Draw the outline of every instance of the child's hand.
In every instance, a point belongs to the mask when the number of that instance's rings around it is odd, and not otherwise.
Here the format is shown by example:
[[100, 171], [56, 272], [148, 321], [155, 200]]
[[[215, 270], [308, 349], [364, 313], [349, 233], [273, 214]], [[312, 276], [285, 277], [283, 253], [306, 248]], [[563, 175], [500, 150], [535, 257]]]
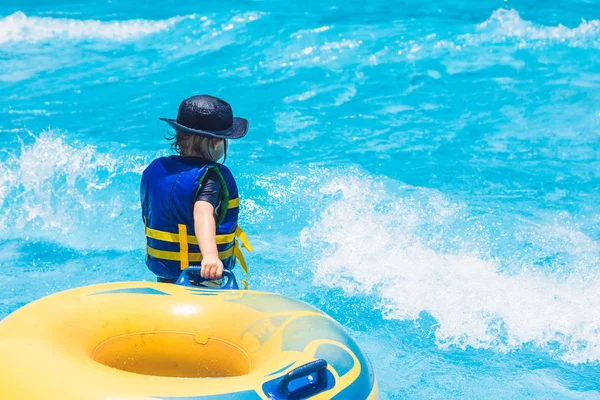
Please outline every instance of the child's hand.
[[206, 279], [213, 280], [221, 278], [223, 273], [223, 264], [221, 260], [216, 256], [209, 256], [202, 259], [201, 264], [201, 276]]

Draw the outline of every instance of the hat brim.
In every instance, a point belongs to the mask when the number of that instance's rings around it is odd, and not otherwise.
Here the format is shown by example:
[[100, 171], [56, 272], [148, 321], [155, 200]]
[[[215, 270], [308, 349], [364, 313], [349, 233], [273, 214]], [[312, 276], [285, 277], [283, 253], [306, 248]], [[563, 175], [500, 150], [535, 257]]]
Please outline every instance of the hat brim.
[[234, 117], [232, 127], [223, 131], [215, 131], [199, 130], [187, 127], [178, 123], [175, 119], [159, 118], [159, 119], [167, 123], [176, 130], [188, 134], [192, 134], [211, 138], [224, 139], [238, 139], [244, 137], [248, 130], [248, 122], [245, 118]]

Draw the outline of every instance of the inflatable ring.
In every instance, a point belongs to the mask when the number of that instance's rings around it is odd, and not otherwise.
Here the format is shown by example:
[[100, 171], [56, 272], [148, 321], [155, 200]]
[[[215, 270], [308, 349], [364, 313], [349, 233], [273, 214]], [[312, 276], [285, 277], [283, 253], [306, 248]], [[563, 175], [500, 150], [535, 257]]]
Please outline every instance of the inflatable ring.
[[377, 399], [378, 391], [372, 367], [355, 342], [336, 321], [309, 305], [279, 295], [254, 291], [216, 290], [161, 283], [134, 282], [97, 285], [65, 291], [36, 301], [18, 310], [0, 322], [0, 399], [202, 400], [249, 399]]

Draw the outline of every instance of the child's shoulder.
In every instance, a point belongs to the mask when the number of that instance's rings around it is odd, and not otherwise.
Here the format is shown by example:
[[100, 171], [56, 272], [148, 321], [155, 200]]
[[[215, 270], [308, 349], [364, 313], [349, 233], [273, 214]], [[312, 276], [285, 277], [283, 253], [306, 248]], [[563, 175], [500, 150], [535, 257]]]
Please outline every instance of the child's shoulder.
[[161, 161], [164, 157], [158, 157], [153, 160], [147, 165], [145, 169], [147, 170], [154, 166], [156, 164]]
[[167, 157], [158, 157], [151, 161], [145, 168], [142, 174], [145, 175], [149, 174], [158, 164], [162, 164]]
[[226, 175], [229, 177], [233, 178], [233, 174], [231, 170], [226, 166], [223, 164], [217, 164], [220, 172], [221, 172], [222, 175]]

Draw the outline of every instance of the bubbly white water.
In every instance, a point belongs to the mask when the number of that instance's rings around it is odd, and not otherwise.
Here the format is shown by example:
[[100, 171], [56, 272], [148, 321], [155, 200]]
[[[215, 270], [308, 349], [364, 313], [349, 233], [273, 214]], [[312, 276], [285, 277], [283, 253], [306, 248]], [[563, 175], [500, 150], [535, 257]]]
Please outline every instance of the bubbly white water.
[[[600, 279], [590, 272], [599, 261], [600, 245], [575, 227], [551, 221], [521, 232], [522, 239], [537, 244], [543, 255], [559, 251], [570, 256], [570, 271], [543, 271], [527, 256], [513, 258], [524, 264], [505, 272], [500, 271], [501, 260], [494, 260], [485, 250], [484, 227], [461, 224], [461, 219], [470, 219], [465, 205], [451, 201], [435, 190], [409, 187], [398, 182], [386, 185], [358, 171], [315, 170], [308, 175], [279, 174], [255, 177], [254, 185], [265, 189], [269, 198], [303, 207], [314, 201], [313, 197], [298, 197], [309, 186], [320, 184], [325, 208], [318, 212], [319, 218], [301, 233], [302, 244], [319, 250], [314, 283], [340, 287], [350, 294], [376, 294], [386, 318], [417, 320], [423, 311], [430, 314], [439, 322], [435, 334], [439, 347], [471, 347], [508, 351], [530, 343], [545, 348], [566, 361], [576, 363], [600, 360]], [[143, 240], [138, 211], [137, 187], [140, 174], [148, 160], [142, 157], [128, 156], [117, 157], [80, 143], [69, 143], [57, 131], [47, 131], [28, 139], [19, 152], [0, 163], [0, 226], [10, 227], [11, 237], [36, 238], [81, 250], [134, 250]], [[253, 224], [271, 218], [255, 206], [260, 199], [248, 198], [246, 220]], [[327, 184], [318, 177], [336, 176]], [[364, 185], [370, 188], [365, 198]], [[433, 238], [428, 232], [437, 232]]]
[[[581, 269], [567, 275], [550, 273], [540, 270], [533, 265], [521, 265], [514, 274], [501, 273], [497, 261], [481, 253], [482, 241], [463, 238], [465, 231], [448, 231], [445, 227], [470, 217], [462, 211], [463, 206], [450, 202], [434, 190], [403, 187], [403, 196], [385, 190], [374, 178], [362, 177], [339, 177], [323, 187], [323, 193], [339, 197], [323, 210], [319, 220], [303, 231], [304, 246], [321, 246], [321, 256], [316, 260], [315, 283], [341, 288], [351, 294], [376, 294], [380, 299], [378, 304], [388, 318], [418, 320], [421, 312], [427, 312], [437, 320], [436, 341], [441, 348], [458, 347], [491, 348], [498, 351], [509, 351], [530, 343], [546, 349], [566, 361], [576, 363], [600, 360], [600, 277], [584, 273], [598, 265], [599, 245], [583, 233], [567, 226], [543, 225], [536, 230], [537, 239], [552, 246], [548, 251], [560, 251], [570, 254]], [[423, 237], [428, 225], [445, 232], [442, 237], [432, 239]], [[452, 250], [444, 250], [436, 244], [456, 242], [458, 237], [461, 243]], [[366, 194], [363, 187], [371, 188]]]
[[590, 48], [600, 48], [600, 20], [582, 20], [578, 27], [570, 28], [562, 25], [552, 26], [541, 25], [521, 18], [520, 14], [515, 9], [496, 9], [488, 19], [477, 26], [475, 32], [461, 35], [451, 41], [443, 40], [437, 43], [435, 46], [460, 50], [466, 47], [473, 47], [488, 44], [514, 42], [518, 48], [537, 48], [559, 44], [563, 44], [571, 47]]
[[[229, 162], [242, 192], [242, 223], [256, 250], [248, 256], [252, 287], [301, 298], [323, 309], [350, 329], [372, 359], [385, 398], [598, 398], [598, 274], [599, 256], [597, 199], [599, 107], [598, 16], [590, 2], [550, 3], [527, 9], [524, 5], [474, 2], [436, 2], [404, 7], [378, 0], [356, 9], [347, 3], [235, 2], [206, 8], [192, 3], [178, 3], [177, 10], [157, 18], [155, 7], [139, 8], [132, 2], [97, 3], [90, 13], [62, 13], [50, 2], [18, 5], [24, 13], [0, 17], [0, 82], [4, 95], [0, 112], [0, 135], [5, 144], [0, 156], [0, 257], [3, 262], [1, 316], [43, 295], [83, 284], [120, 280], [154, 279], [143, 265], [144, 241], [138, 194], [140, 172], [150, 160], [169, 145], [161, 139], [168, 129], [156, 117], [174, 115], [180, 100], [193, 93], [214, 93], [230, 101], [236, 113], [252, 120], [248, 137], [232, 145]], [[298, 248], [301, 229], [304, 247]]]
[[100, 152], [93, 146], [67, 140], [58, 131], [43, 131], [39, 136], [26, 137], [28, 144], [22, 143], [20, 151], [7, 157], [0, 165], [0, 225], [6, 239], [10, 238], [39, 239], [77, 249], [130, 250], [138, 247], [143, 234], [137, 227], [139, 207], [136, 194], [145, 159], [134, 156], [114, 157], [107, 153]]
[[102, 39], [102, 40], [123, 41], [130, 40], [162, 31], [167, 30], [176, 24], [187, 19], [195, 19], [196, 15], [177, 16], [163, 20], [147, 20], [139, 19], [119, 21], [81, 20], [76, 19], [43, 17], [29, 17], [20, 11], [0, 19], [0, 45], [11, 42], [22, 42], [33, 43], [42, 42], [57, 38], [63, 38], [73, 40]]
[[[582, 21], [577, 27], [569, 28], [559, 24], [558, 26], [548, 26], [538, 25], [530, 21], [523, 20], [515, 9], [498, 9], [491, 14], [490, 18], [477, 26], [478, 34], [474, 36], [476, 37], [474, 44], [478, 42], [503, 41], [509, 38], [517, 38], [529, 44], [537, 45], [543, 43], [566, 43], [571, 46], [576, 47], [598, 47], [600, 44], [600, 20]], [[469, 37], [465, 35], [465, 39]]]

